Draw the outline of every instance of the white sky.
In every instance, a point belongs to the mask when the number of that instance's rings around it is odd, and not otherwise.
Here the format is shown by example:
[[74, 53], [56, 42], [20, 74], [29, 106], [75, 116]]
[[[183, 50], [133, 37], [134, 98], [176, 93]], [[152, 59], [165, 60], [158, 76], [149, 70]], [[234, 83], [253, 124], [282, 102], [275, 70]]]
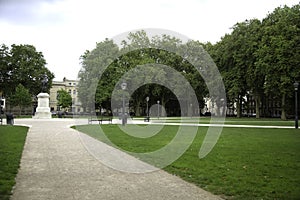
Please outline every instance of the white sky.
[[0, 0], [0, 42], [7, 45], [16, 44], [31, 44], [35, 46], [37, 50], [42, 52], [48, 64], [47, 68], [55, 74], [55, 80], [62, 80], [64, 76], [69, 79], [76, 79], [80, 69], [79, 58], [87, 49], [91, 50], [95, 48], [96, 42], [102, 41], [106, 38], [112, 38], [121, 33], [137, 29], [150, 28], [155, 28], [168, 29], [179, 33], [185, 35], [189, 38], [203, 42], [209, 41], [213, 43], [217, 42], [226, 33], [230, 33], [230, 29], [235, 23], [254, 18], [262, 19], [275, 8], [279, 6], [286, 5], [291, 6], [299, 3], [299, 0], [150, 0], [147, 1], [137, 0], [26, 0]]

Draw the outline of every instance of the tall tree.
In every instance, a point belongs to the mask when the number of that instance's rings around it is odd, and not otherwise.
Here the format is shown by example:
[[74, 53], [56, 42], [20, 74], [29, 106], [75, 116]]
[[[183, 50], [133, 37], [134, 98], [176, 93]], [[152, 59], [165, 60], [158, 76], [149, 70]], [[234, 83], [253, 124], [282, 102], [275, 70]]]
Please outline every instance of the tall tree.
[[223, 37], [221, 41], [217, 43], [211, 51], [211, 55], [218, 67], [221, 72], [224, 82], [226, 90], [227, 102], [232, 104], [236, 104], [237, 117], [241, 117], [242, 105], [243, 96], [245, 95], [247, 90], [246, 83], [246, 68], [239, 59], [240, 54], [239, 50], [243, 44], [243, 36], [239, 36], [239, 23], [234, 28], [233, 34], [227, 34]]
[[46, 67], [46, 61], [42, 53], [37, 51], [35, 47], [31, 45], [18, 45], [12, 44], [10, 50], [6, 45], [2, 45], [0, 49], [0, 83], [1, 89], [6, 97], [10, 97], [17, 86], [21, 84], [28, 89], [30, 94], [36, 95], [41, 92], [43, 75], [46, 73], [50, 82], [47, 86], [47, 90], [49, 90], [51, 86], [52, 80], [54, 78], [54, 74], [49, 71]]
[[292, 85], [295, 80], [299, 80], [300, 76], [300, 72], [299, 68], [300, 62], [300, 3], [290, 8], [286, 6], [277, 8], [264, 19], [262, 23], [262, 41], [259, 49], [257, 52], [258, 59], [257, 66], [264, 68], [266, 76], [264, 85], [266, 92], [281, 99], [281, 119], [286, 120], [287, 98], [293, 94], [293, 89]]
[[18, 106], [19, 108], [19, 114], [20, 116], [24, 108], [30, 106], [32, 102], [32, 97], [29, 92], [29, 90], [25, 88], [22, 84], [18, 84], [18, 85], [15, 90], [15, 92], [11, 97], [11, 102], [14, 106]]
[[246, 56], [244, 57], [245, 61], [245, 63], [247, 66], [247, 73], [246, 80], [249, 91], [254, 98], [255, 102], [255, 108], [256, 118], [260, 118], [261, 113], [260, 108], [261, 104], [261, 100], [264, 95], [265, 72], [264, 69], [257, 65], [258, 61], [258, 57], [256, 52], [259, 50], [259, 46], [261, 42], [262, 35], [261, 26], [262, 28], [261, 21], [254, 19], [253, 20], [247, 21], [247, 27], [246, 25], [247, 33], [247, 39], [245, 42], [247, 48], [245, 52]]
[[[256, 19], [251, 20], [247, 20], [241, 23], [237, 23], [234, 27], [232, 32], [234, 53], [233, 55], [234, 63], [234, 67], [229, 72], [234, 75], [232, 80], [235, 84], [234, 85], [240, 90], [236, 93], [239, 97], [237, 102], [238, 112], [240, 112], [242, 100], [244, 100], [243, 97], [245, 97], [247, 93], [251, 93], [254, 97], [256, 104], [256, 117], [259, 118], [260, 116], [260, 111], [259, 109], [261, 96], [263, 92], [264, 76], [264, 71], [260, 68], [255, 65], [257, 61], [256, 51], [258, 50], [258, 46], [260, 42], [261, 38], [261, 31], [260, 33], [261, 26], [261, 22]], [[246, 109], [247, 100], [244, 104]]]
[[[82, 68], [79, 73], [80, 82], [78, 88], [78, 96], [80, 100], [85, 111], [90, 111], [95, 105], [91, 105], [95, 103], [98, 104], [95, 106], [109, 106], [107, 103], [110, 96], [109, 92], [114, 85], [113, 83], [114, 79], [110, 75], [115, 75], [114, 68], [112, 68], [105, 70], [109, 65], [114, 65], [114, 60], [119, 54], [119, 48], [112, 40], [106, 39], [104, 41], [97, 43], [96, 48], [91, 51], [86, 51], [82, 57], [81, 55], [81, 60]], [[100, 89], [98, 85], [103, 87]], [[108, 71], [111, 69], [112, 71]]]
[[11, 75], [12, 67], [10, 64], [11, 54], [10, 56], [9, 48], [4, 44], [3, 43], [0, 47], [0, 89], [4, 94], [10, 93], [13, 91], [15, 91], [14, 85], [10, 84]]

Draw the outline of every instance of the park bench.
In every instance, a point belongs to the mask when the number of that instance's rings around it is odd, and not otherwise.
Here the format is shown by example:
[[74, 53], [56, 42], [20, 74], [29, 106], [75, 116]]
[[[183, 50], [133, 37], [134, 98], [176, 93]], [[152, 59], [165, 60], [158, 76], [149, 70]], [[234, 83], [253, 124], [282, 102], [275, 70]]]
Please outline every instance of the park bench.
[[150, 117], [146, 116], [145, 118], [144, 116], [144, 122], [150, 122]]
[[112, 121], [112, 117], [108, 116], [101, 116], [100, 118], [91, 116], [88, 120], [88, 124], [92, 124], [93, 121], [96, 121], [100, 124], [102, 124], [103, 121], [108, 121], [111, 125]]

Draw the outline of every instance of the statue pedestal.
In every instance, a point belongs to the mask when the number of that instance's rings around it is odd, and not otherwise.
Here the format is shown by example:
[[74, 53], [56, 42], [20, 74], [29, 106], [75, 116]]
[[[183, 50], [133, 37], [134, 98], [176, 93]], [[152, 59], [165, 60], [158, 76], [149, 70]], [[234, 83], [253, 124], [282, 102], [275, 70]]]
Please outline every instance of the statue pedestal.
[[52, 117], [51, 114], [49, 104], [49, 94], [45, 93], [40, 93], [37, 95], [38, 99], [38, 108], [37, 106], [35, 114], [33, 118], [38, 119], [50, 119]]

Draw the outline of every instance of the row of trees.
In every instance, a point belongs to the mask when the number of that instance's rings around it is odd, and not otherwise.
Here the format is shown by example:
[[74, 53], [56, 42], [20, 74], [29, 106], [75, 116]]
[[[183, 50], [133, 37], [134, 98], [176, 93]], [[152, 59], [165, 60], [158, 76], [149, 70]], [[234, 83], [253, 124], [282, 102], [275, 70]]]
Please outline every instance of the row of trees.
[[[130, 103], [130, 107], [133, 108], [136, 115], [145, 114], [146, 100], [146, 96], [150, 97], [150, 105], [155, 104], [158, 99], [162, 105], [167, 108], [172, 102], [176, 104], [177, 100], [185, 101], [186, 105], [199, 103], [200, 108], [204, 106], [203, 97], [208, 94], [208, 90], [201, 75], [197, 72], [197, 68], [193, 67], [189, 60], [193, 60], [199, 69], [205, 67], [201, 63], [209, 57], [199, 42], [195, 41], [191, 41], [184, 43], [178, 39], [167, 35], [157, 36], [150, 39], [144, 31], [140, 31], [135, 33], [130, 33], [126, 41], [122, 41], [122, 48], [120, 48], [111, 40], [106, 39], [105, 41], [98, 43], [96, 48], [90, 52], [88, 50], [82, 57], [82, 69], [79, 74], [80, 81], [78, 90], [80, 99], [84, 107], [93, 107], [94, 101], [97, 108], [101, 107], [111, 111], [112, 93], [116, 87], [119, 96], [116, 100], [121, 101], [120, 81], [126, 80], [128, 86], [127, 90], [132, 92]], [[186, 79], [196, 92], [195, 92], [197, 100], [191, 98], [192, 93], [187, 93], [187, 87], [186, 83], [176, 83], [177, 78], [167, 68], [162, 66], [170, 66], [181, 74]], [[139, 66], [144, 66], [144, 70], [135, 71], [129, 75], [122, 77], [125, 73]], [[141, 82], [147, 83], [140, 88], [135, 88]], [[177, 108], [173, 108], [171, 112], [180, 112], [180, 110], [174, 111]], [[176, 86], [172, 92], [169, 87]], [[172, 82], [172, 85], [166, 86]], [[214, 76], [213, 72], [210, 76]]]
[[293, 84], [296, 80], [300, 81], [300, 5], [298, 4], [290, 8], [286, 6], [277, 8], [265, 18], [261, 21], [257, 19], [249, 20], [236, 24], [233, 28], [232, 33], [224, 36], [221, 41], [214, 45], [210, 45], [207, 49], [213, 58], [222, 73], [227, 91], [228, 102], [236, 102], [238, 116], [241, 116], [241, 109], [244, 97], [249, 93], [254, 97], [256, 108], [256, 117], [260, 117], [261, 112], [264, 112], [262, 99], [269, 99], [280, 102], [281, 114], [281, 119], [286, 119], [286, 111], [292, 107], [293, 103]]
[[33, 97], [35, 97], [41, 91], [42, 87], [42, 80], [45, 74], [48, 76], [48, 82], [46, 90], [49, 91], [51, 87], [54, 74], [46, 68], [46, 61], [42, 53], [37, 51], [35, 47], [31, 45], [17, 45], [13, 44], [10, 48], [3, 43], [0, 47], [0, 92], [2, 97], [6, 98], [7, 103], [14, 106], [18, 106], [20, 111], [25, 107], [31, 105]]
[[[149, 38], [144, 31], [129, 34], [127, 40], [122, 42], [120, 47], [110, 40], [99, 42], [94, 50], [85, 52], [81, 58], [82, 68], [79, 74], [80, 81], [78, 90], [80, 99], [86, 108], [93, 107], [93, 102], [97, 106], [110, 110], [111, 96], [115, 86], [124, 74], [137, 66], [151, 63], [171, 66], [187, 79], [196, 93], [200, 109], [204, 106], [203, 97], [210, 97], [215, 102], [217, 109], [217, 114], [222, 114], [222, 106], [227, 100], [228, 106], [236, 102], [237, 116], [241, 116], [244, 97], [250, 94], [254, 97], [256, 104], [256, 117], [260, 117], [263, 105], [262, 99], [268, 98], [280, 102], [281, 112], [281, 118], [286, 120], [286, 111], [291, 103], [293, 95], [293, 84], [295, 80], [300, 80], [300, 72], [299, 68], [300, 56], [300, 9], [299, 4], [292, 7], [280, 7], [276, 9], [261, 21], [257, 19], [249, 20], [234, 25], [232, 33], [226, 35], [216, 44], [207, 43], [203, 44], [197, 41], [189, 41], [185, 44], [177, 38], [165, 35]], [[150, 105], [155, 103], [159, 99], [164, 107], [168, 108], [168, 104], [176, 105], [177, 99], [169, 89], [159, 84], [147, 84], [137, 89], [131, 96], [131, 105], [137, 115], [141, 114], [140, 107], [145, 107], [145, 97], [150, 96]], [[227, 99], [216, 95], [222, 90], [221, 85], [219, 90], [215, 91], [208, 90], [211, 86], [217, 84], [216, 78], [217, 73], [212, 70], [213, 66], [203, 50], [202, 47], [210, 54], [222, 75], [226, 90]], [[155, 78], [161, 81], [170, 78], [162, 67], [160, 71], [156, 69]], [[135, 85], [141, 77], [127, 77], [128, 86]], [[182, 98], [189, 96], [185, 92], [186, 85], [182, 85], [181, 90]], [[152, 67], [146, 69], [151, 73]], [[194, 102], [186, 102], [190, 105]]]

